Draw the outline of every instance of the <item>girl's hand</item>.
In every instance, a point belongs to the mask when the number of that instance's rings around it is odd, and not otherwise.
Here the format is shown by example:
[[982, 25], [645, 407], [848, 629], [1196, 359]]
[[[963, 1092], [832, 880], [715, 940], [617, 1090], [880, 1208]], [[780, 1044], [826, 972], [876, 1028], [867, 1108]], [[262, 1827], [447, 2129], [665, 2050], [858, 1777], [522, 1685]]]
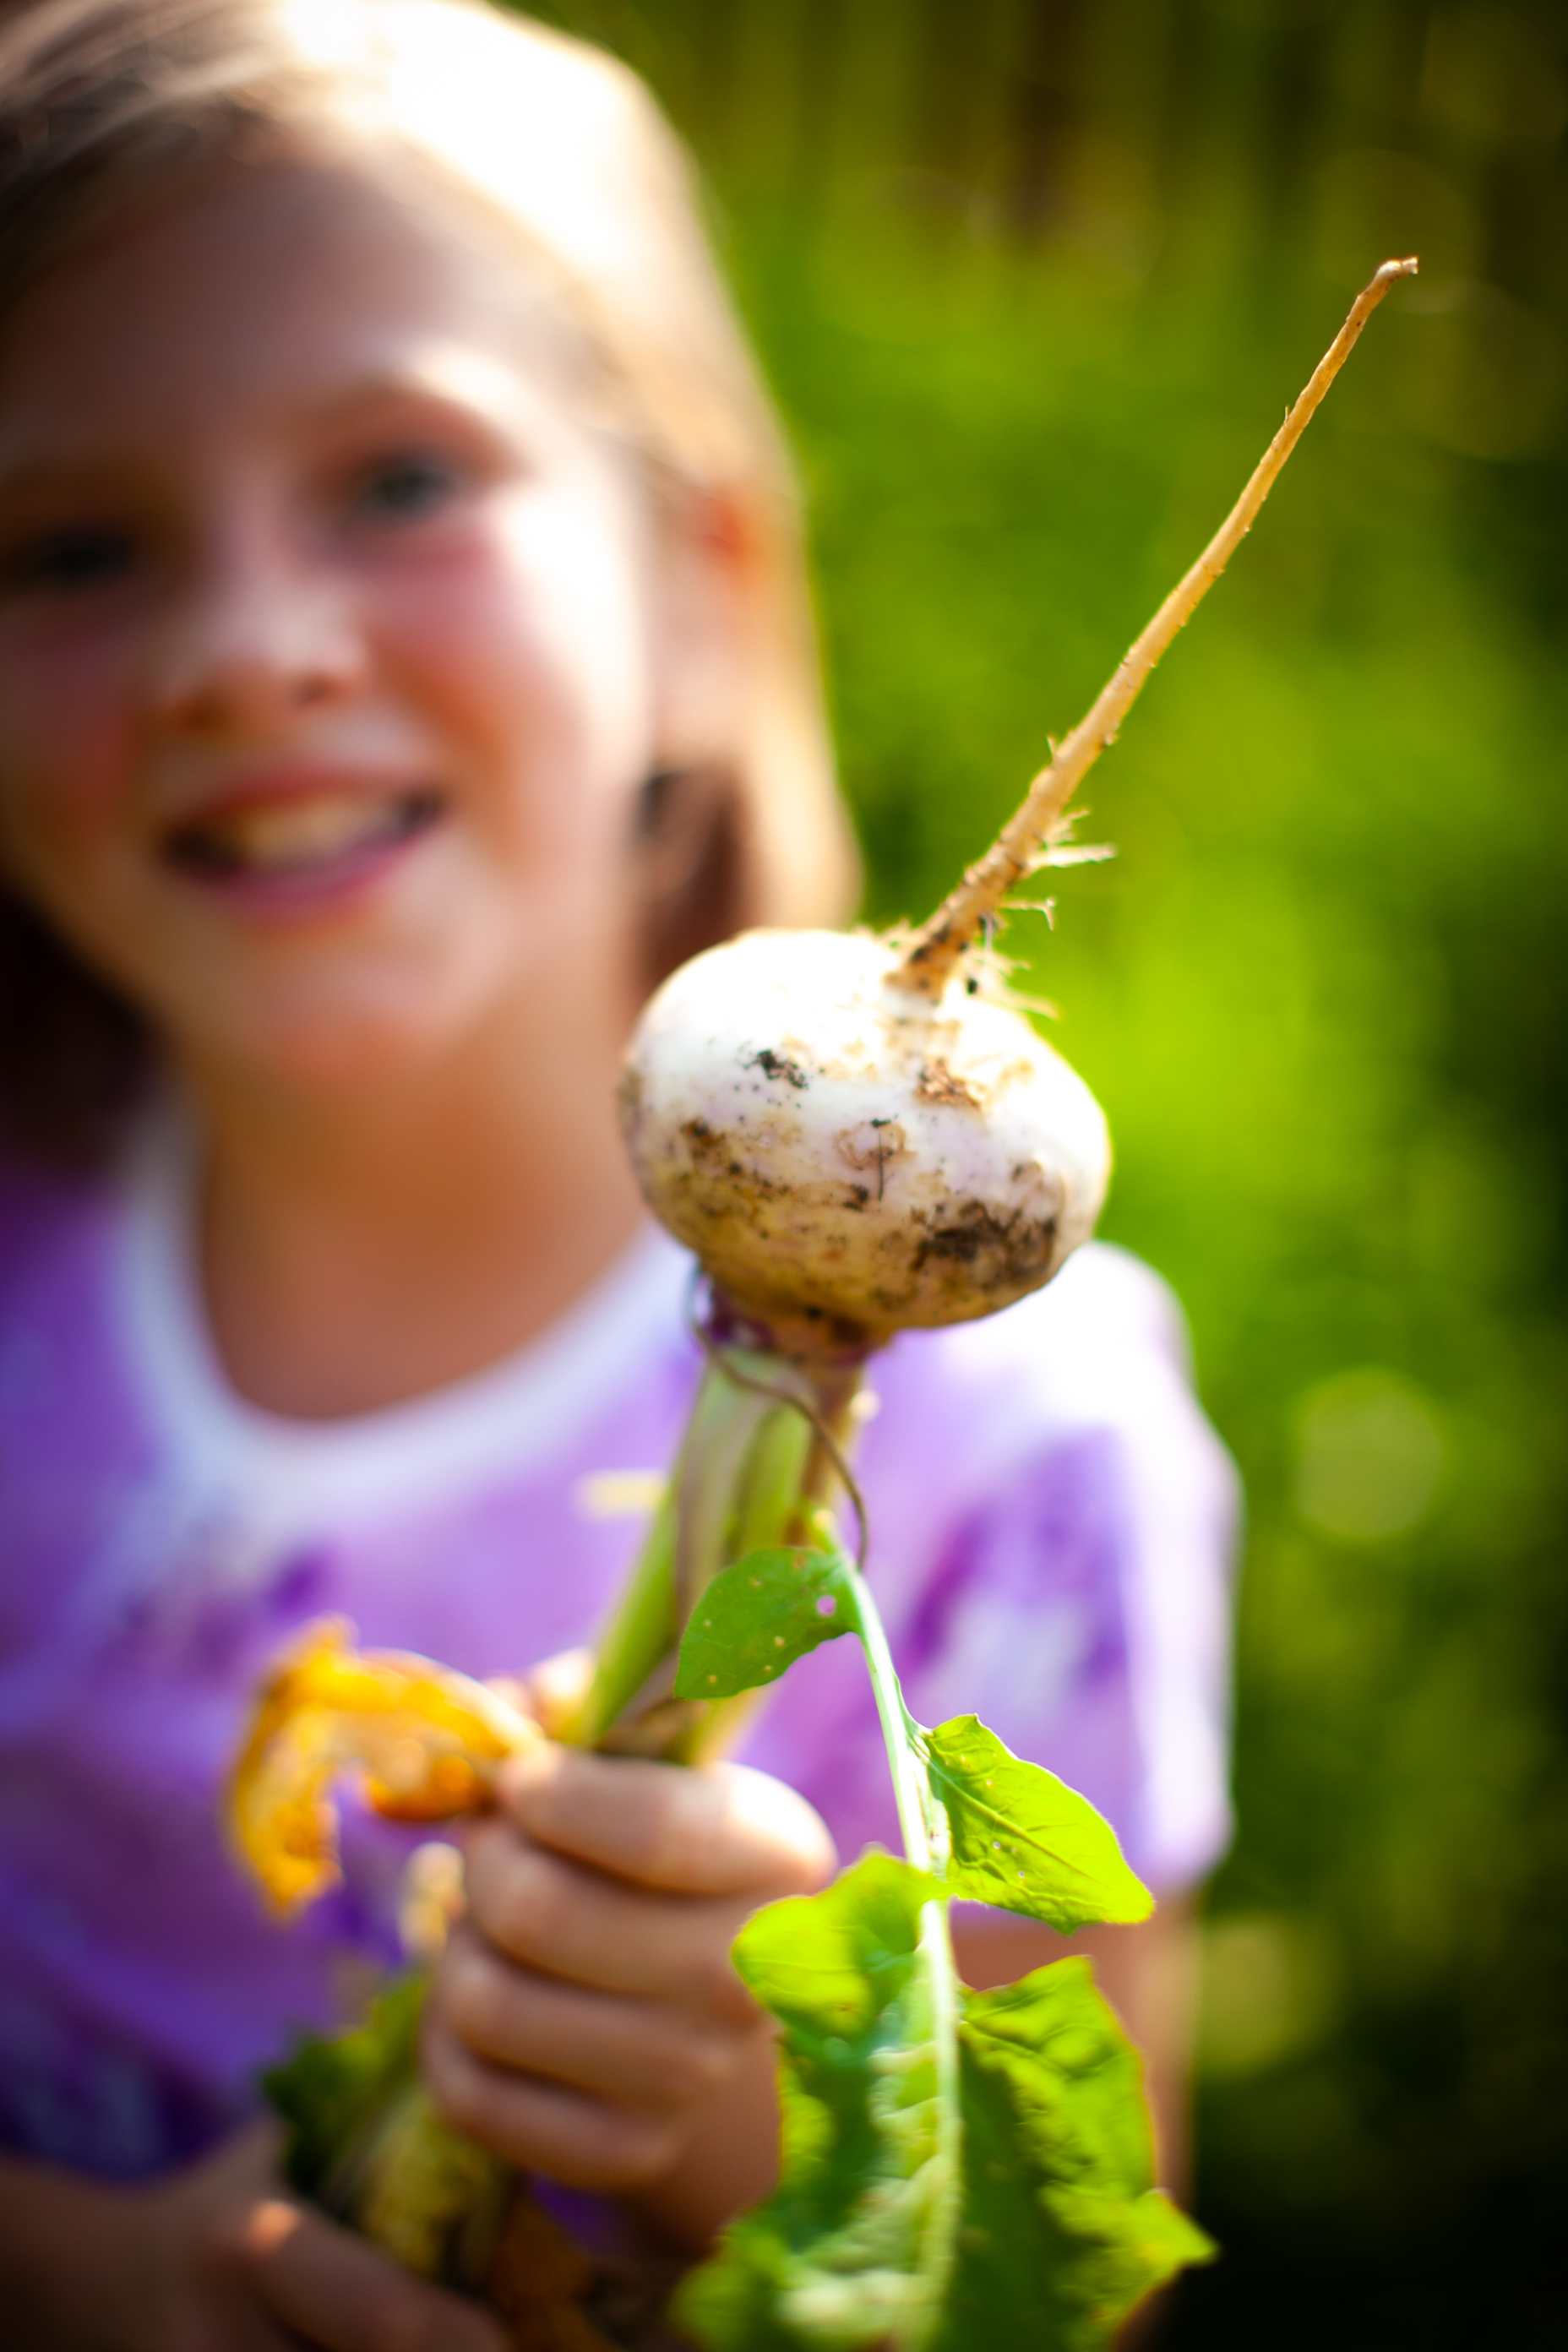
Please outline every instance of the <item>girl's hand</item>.
[[832, 1842], [814, 1810], [784, 1784], [739, 1765], [689, 1769], [602, 1757], [554, 1745], [512, 1759], [501, 1775], [500, 1810], [468, 1834], [467, 1914], [451, 1933], [426, 2011], [424, 2057], [427, 2085], [448, 2120], [507, 2158], [574, 2187], [632, 2192], [651, 2219], [689, 2245], [702, 2242], [729, 2213], [767, 2191], [777, 2158], [770, 2030], [731, 1966], [729, 1948], [744, 1919], [764, 1902], [819, 1886], [834, 1866]]
[[1, 2166], [0, 2302], [31, 2352], [296, 2352], [302, 2344], [324, 2352], [504, 2352], [500, 2325], [472, 2305], [413, 2278], [377, 2249], [294, 2200], [279, 2177], [277, 2127], [264, 2125], [231, 2142], [205, 2161], [153, 2187], [121, 2189], [25, 2164]]

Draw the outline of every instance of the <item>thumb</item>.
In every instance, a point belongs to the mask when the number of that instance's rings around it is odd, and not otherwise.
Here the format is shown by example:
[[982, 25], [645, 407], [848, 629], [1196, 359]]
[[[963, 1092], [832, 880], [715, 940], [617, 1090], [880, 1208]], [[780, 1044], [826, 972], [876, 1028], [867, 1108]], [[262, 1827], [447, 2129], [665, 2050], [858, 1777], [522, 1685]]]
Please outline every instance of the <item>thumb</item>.
[[523, 1680], [524, 1705], [550, 1737], [554, 1738], [570, 1723], [585, 1696], [594, 1672], [594, 1653], [585, 1647], [555, 1654], [533, 1667]]
[[232, 2254], [237, 2267], [266, 2310], [309, 2343], [330, 2352], [508, 2352], [501, 2326], [477, 2305], [408, 2274], [380, 2249], [293, 2200], [275, 2195], [256, 2201], [243, 2216]]

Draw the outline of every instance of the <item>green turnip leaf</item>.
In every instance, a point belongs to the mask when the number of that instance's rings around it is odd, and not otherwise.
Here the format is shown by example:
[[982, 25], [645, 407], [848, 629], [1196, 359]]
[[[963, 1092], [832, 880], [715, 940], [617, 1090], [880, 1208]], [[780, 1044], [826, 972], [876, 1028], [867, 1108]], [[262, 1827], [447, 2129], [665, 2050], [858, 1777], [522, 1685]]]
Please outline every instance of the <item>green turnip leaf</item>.
[[1017, 1758], [974, 1717], [966, 1715], [916, 1737], [925, 1756], [932, 1794], [946, 1811], [951, 1845], [945, 1892], [1042, 1919], [1065, 1934], [1088, 1924], [1136, 1922], [1151, 1916], [1152, 1898], [1126, 1864], [1110, 1826], [1087, 1800], [1043, 1768]]
[[761, 2004], [780, 2021], [784, 2171], [774, 2196], [730, 2227], [718, 2255], [689, 2281], [677, 2308], [681, 2326], [710, 2352], [1095, 2352], [1141, 2298], [1183, 2263], [1206, 2258], [1209, 2242], [1152, 2188], [1152, 2149], [1138, 2061], [1079, 1960], [1062, 1962], [1002, 1991], [965, 1996], [956, 1979], [946, 1923], [948, 1898], [973, 1898], [1044, 1919], [1058, 1928], [1146, 1918], [1153, 1906], [1096, 1809], [1048, 1772], [1016, 1758], [973, 1716], [925, 1731], [908, 1715], [874, 1600], [847, 1558], [835, 1550], [760, 1549], [720, 1574], [701, 1595], [681, 1649], [678, 1695], [721, 1697], [777, 1678], [796, 1657], [844, 1631], [861, 1635], [888, 1747], [909, 1862], [873, 1850], [822, 1895], [774, 1904], [749, 1921], [734, 1948], [737, 1966]]
[[922, 1907], [942, 1891], [933, 1878], [875, 1846], [821, 1894], [775, 1902], [754, 1915], [742, 1930], [731, 1956], [756, 1999], [799, 2037], [825, 2036], [844, 2043], [872, 2030], [880, 2012], [900, 1994], [910, 1974], [918, 1942]]
[[681, 1699], [719, 1699], [775, 1681], [796, 1658], [843, 1633], [862, 1629], [848, 1562], [840, 1552], [806, 1548], [755, 1550], [719, 1573], [702, 1592], [682, 1641], [675, 1692]]
[[1211, 2259], [1215, 2249], [1205, 2235], [1152, 2188], [1152, 2152], [1137, 2056], [1094, 1986], [1088, 1961], [1069, 1958], [1036, 1972], [1016, 1985], [967, 1997], [960, 2034], [964, 2132], [963, 2195], [957, 2257], [934, 2352], [1096, 2352], [1134, 2305], [1182, 2266]]
[[773, 1904], [746, 1925], [734, 1950], [737, 1966], [757, 1998], [780, 2021], [784, 2171], [770, 2200], [730, 2227], [718, 2256], [689, 2280], [677, 2306], [680, 2325], [713, 2352], [778, 2352], [876, 2346], [892, 2352], [919, 2352], [938, 2328], [952, 2262], [961, 2175], [955, 1978], [936, 1883], [909, 1864], [874, 1850], [821, 1895]]
[[363, 2025], [330, 2039], [308, 2032], [298, 2036], [288, 2056], [260, 2078], [269, 2103], [291, 2127], [287, 2168], [295, 2187], [319, 2196], [347, 2146], [387, 2095], [413, 2078], [419, 2017], [425, 1991], [423, 1978], [407, 1972], [391, 1979], [372, 2004]]
[[[1180, 2267], [1212, 2256], [1210, 2241], [1152, 2189], [1152, 2153], [1138, 2059], [1080, 1958], [1063, 1961], [995, 1992], [962, 1995], [957, 2096], [943, 2086], [932, 1999], [949, 1963], [931, 1939], [932, 1880], [875, 1852], [823, 1895], [771, 1906], [743, 1930], [736, 1960], [755, 1995], [783, 2023], [784, 2178], [772, 2200], [731, 2226], [718, 2256], [688, 2282], [677, 2311], [681, 2326], [711, 2352], [859, 2352], [859, 2347], [947, 2352], [1100, 2352], [1127, 2312]], [[961, 2148], [962, 2200], [952, 2196], [954, 2158]]]
[[363, 2025], [331, 2039], [302, 2034], [288, 2058], [261, 2079], [270, 2104], [290, 2126], [286, 2165], [290, 2182], [342, 2220], [367, 2232], [419, 2273], [472, 2290], [482, 2285], [514, 2193], [513, 2168], [449, 2126], [437, 2111], [418, 2078], [417, 2033], [427, 1982], [422, 1972], [408, 1971], [393, 1978], [372, 2005]]

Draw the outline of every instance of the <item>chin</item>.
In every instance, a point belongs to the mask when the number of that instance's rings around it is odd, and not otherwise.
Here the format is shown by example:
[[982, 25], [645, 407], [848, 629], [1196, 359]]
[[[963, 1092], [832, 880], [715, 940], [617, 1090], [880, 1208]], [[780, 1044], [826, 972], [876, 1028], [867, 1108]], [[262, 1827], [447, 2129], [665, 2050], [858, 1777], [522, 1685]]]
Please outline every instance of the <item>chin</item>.
[[277, 1085], [312, 1092], [352, 1089], [420, 1072], [457, 1051], [484, 1020], [484, 995], [448, 978], [423, 972], [416, 982], [318, 992], [274, 1005], [247, 1004], [245, 1018], [216, 1032], [209, 1025], [202, 1041], [204, 1058], [251, 1070]]

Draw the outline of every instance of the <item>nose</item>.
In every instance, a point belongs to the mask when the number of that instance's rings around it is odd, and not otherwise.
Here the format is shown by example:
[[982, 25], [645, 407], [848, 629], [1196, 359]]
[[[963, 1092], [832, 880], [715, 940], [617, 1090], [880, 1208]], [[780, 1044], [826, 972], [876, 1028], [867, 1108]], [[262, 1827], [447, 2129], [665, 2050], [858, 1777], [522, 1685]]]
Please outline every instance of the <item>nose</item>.
[[290, 535], [281, 520], [252, 510], [217, 520], [204, 544], [194, 550], [153, 650], [149, 699], [162, 723], [184, 732], [225, 738], [274, 734], [298, 717], [351, 696], [364, 674], [364, 647], [340, 584]]

